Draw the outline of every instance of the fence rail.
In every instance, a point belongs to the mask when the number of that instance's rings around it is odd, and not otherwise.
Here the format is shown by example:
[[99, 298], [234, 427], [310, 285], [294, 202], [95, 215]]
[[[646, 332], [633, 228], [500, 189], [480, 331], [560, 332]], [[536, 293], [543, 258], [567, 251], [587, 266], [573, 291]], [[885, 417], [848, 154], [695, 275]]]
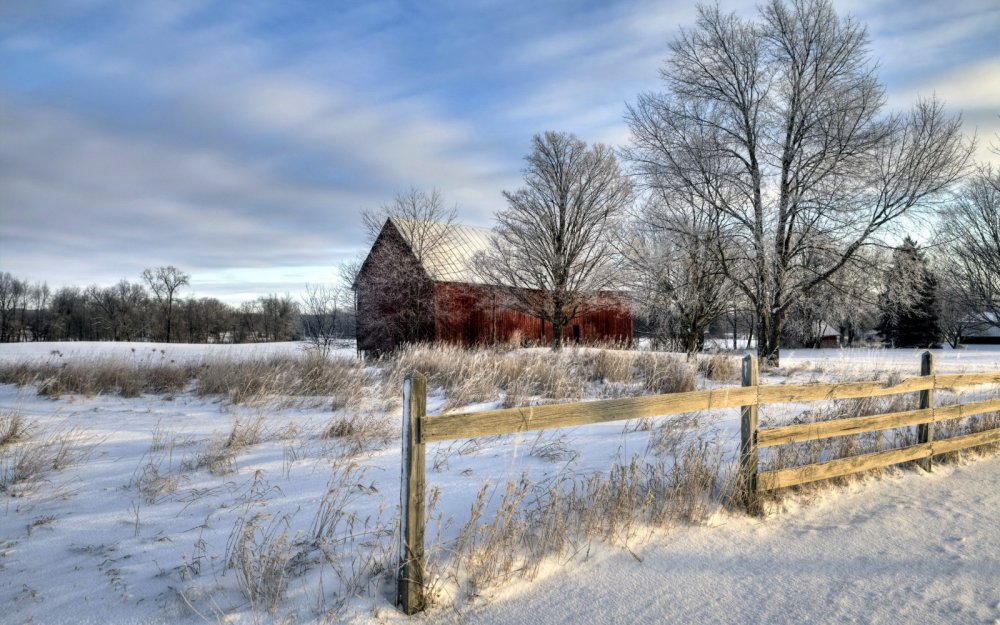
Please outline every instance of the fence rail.
[[[760, 385], [757, 358], [747, 355], [742, 362], [742, 386], [662, 395], [430, 416], [426, 415], [426, 379], [417, 371], [409, 375], [404, 383], [403, 443], [401, 493], [400, 565], [397, 577], [397, 602], [408, 615], [423, 610], [425, 479], [425, 447], [427, 443], [711, 410], [741, 408], [740, 466], [743, 477], [745, 503], [750, 514], [759, 514], [763, 492], [902, 463], [920, 460], [929, 472], [933, 456], [1000, 441], [1000, 428], [934, 441], [935, 422], [1000, 411], [1000, 399], [939, 407], [934, 406], [934, 390], [1000, 383], [1000, 372], [965, 374], [934, 375], [933, 355], [926, 351], [921, 358], [921, 374], [888, 387], [878, 382], [859, 382], [785, 385]], [[759, 472], [759, 448], [843, 436], [907, 426], [917, 426], [917, 443], [911, 446], [772, 471]], [[758, 424], [759, 405], [880, 397], [919, 392], [920, 407], [914, 410], [761, 429]]]

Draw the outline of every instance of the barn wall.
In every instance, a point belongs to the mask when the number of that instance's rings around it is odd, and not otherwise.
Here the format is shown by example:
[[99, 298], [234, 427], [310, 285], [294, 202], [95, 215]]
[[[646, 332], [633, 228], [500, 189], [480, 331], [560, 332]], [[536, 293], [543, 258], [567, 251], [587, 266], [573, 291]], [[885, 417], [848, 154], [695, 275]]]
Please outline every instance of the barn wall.
[[[503, 306], [503, 294], [496, 288], [478, 285], [447, 283], [436, 283], [436, 339], [468, 346], [511, 342], [517, 334], [523, 342], [546, 344], [552, 341], [551, 324], [543, 324], [539, 319]], [[580, 343], [612, 342], [631, 345], [633, 334], [633, 322], [630, 309], [618, 298], [604, 297], [599, 308], [581, 315], [565, 327], [563, 335], [566, 342], [572, 342], [575, 337], [574, 326], [578, 326]]]
[[357, 345], [359, 350], [375, 352], [389, 351], [406, 342], [433, 340], [435, 335], [434, 320], [434, 308], [435, 292], [434, 285], [395, 228], [388, 226], [381, 231], [359, 272], [355, 285], [357, 312]]

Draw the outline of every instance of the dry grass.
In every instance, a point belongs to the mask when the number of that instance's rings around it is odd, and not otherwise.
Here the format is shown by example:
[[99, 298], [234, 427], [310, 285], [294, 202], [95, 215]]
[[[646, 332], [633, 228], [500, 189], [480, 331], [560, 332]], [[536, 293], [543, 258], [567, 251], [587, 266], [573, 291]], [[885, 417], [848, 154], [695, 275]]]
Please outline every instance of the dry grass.
[[353, 456], [370, 451], [383, 448], [399, 435], [399, 422], [384, 413], [385, 412], [354, 412], [342, 415], [337, 415], [328, 422], [321, 434], [322, 439], [334, 440], [342, 444], [342, 453], [347, 456]]
[[23, 441], [30, 436], [31, 428], [21, 413], [17, 410], [12, 409], [0, 411], [0, 448]]
[[709, 356], [699, 356], [697, 364], [698, 370], [707, 379], [715, 381], [738, 382], [741, 377], [741, 363], [739, 357], [720, 354], [714, 354]]
[[453, 345], [418, 345], [407, 347], [377, 363], [384, 372], [382, 396], [386, 398], [396, 396], [405, 376], [415, 370], [427, 375], [429, 387], [442, 389], [446, 398], [445, 410], [480, 402], [496, 400], [499, 392], [504, 408], [557, 402], [579, 401], [590, 395], [618, 397], [694, 390], [696, 382], [695, 370], [678, 355], [613, 349], [567, 348], [557, 352], [540, 349], [514, 352], [495, 349], [467, 350]]
[[375, 596], [377, 587], [384, 577], [390, 577], [395, 568], [393, 564], [398, 543], [398, 519], [384, 520], [384, 509], [380, 508], [377, 514], [362, 516], [352, 509], [363, 498], [377, 493], [374, 482], [366, 479], [366, 469], [352, 462], [335, 461], [331, 466], [331, 475], [309, 531], [308, 548], [319, 553], [319, 565], [332, 573], [338, 583], [331, 597], [321, 590], [317, 610], [333, 622], [348, 599], [360, 595]]
[[183, 462], [181, 467], [187, 470], [193, 470], [207, 468], [212, 475], [225, 475], [235, 471], [235, 460], [238, 453], [263, 441], [265, 437], [265, 416], [259, 413], [256, 417], [244, 420], [237, 419], [234, 423], [227, 436], [210, 440], [203, 451], [194, 457]]
[[191, 370], [186, 366], [174, 362], [156, 363], [125, 358], [114, 358], [106, 357], [77, 362], [59, 362], [55, 361], [34, 365], [22, 363], [0, 366], [0, 382], [36, 386], [38, 395], [55, 399], [68, 394], [91, 396], [110, 394], [126, 397], [137, 397], [145, 393], [174, 394], [183, 390], [191, 376]]
[[289, 579], [288, 566], [292, 556], [288, 528], [288, 516], [273, 517], [265, 511], [258, 511], [251, 515], [239, 518], [230, 536], [225, 555], [225, 568], [235, 573], [240, 588], [255, 614], [262, 609], [273, 615], [285, 593]]
[[24, 496], [30, 492], [52, 471], [58, 471], [82, 459], [85, 453], [80, 445], [81, 433], [75, 429], [55, 431], [43, 437], [32, 436], [26, 433], [35, 430], [33, 423], [23, 426], [24, 435], [19, 441], [0, 446], [0, 492], [13, 497]]
[[601, 349], [594, 352], [592, 358], [593, 377], [597, 380], [609, 383], [630, 384], [634, 382], [635, 376], [634, 367], [637, 353], [630, 351]]
[[696, 377], [694, 369], [679, 356], [671, 354], [644, 352], [636, 360], [636, 365], [643, 390], [649, 393], [658, 394], [685, 392], [695, 390], [696, 386]]
[[350, 358], [328, 358], [315, 351], [309, 351], [297, 356], [278, 356], [269, 358], [238, 360], [218, 360], [204, 364], [195, 373], [197, 395], [224, 395], [235, 404], [257, 404], [290, 397], [331, 398], [333, 409], [356, 406], [364, 399], [366, 388], [375, 382], [375, 375], [366, 370], [360, 361]]
[[[0, 381], [35, 386], [40, 395], [56, 398], [66, 394], [138, 396], [145, 393], [176, 394], [191, 384], [198, 396], [221, 395], [233, 404], [280, 405], [328, 404], [335, 411], [386, 410], [399, 403], [403, 377], [415, 370], [427, 375], [430, 387], [445, 392], [445, 411], [475, 403], [501, 400], [506, 407], [581, 400], [588, 396], [613, 397], [692, 390], [695, 385], [695, 370], [676, 355], [617, 349], [567, 348], [556, 353], [546, 349], [511, 351], [505, 348], [466, 349], [452, 345], [411, 345], [368, 365], [354, 358], [330, 358], [313, 349], [298, 354], [239, 360], [219, 359], [196, 365], [151, 358], [102, 358], [77, 362], [63, 362], [60, 355], [40, 364], [19, 363], [0, 367]], [[723, 376], [724, 357], [717, 357], [707, 376]]]
[[[693, 438], [669, 447], [679, 451], [675, 458], [635, 455], [627, 462], [615, 464], [609, 471], [582, 476], [567, 471], [537, 484], [526, 477], [505, 484], [500, 490], [485, 482], [472, 505], [469, 518], [451, 543], [436, 542], [429, 551], [431, 596], [443, 595], [445, 579], [463, 596], [472, 597], [517, 577], [532, 579], [547, 559], [563, 561], [587, 552], [594, 538], [626, 549], [649, 536], [652, 528], [700, 523], [732, 493], [719, 441]], [[429, 517], [438, 527], [447, 526], [440, 514], [435, 516], [434, 505], [439, 494], [432, 494]]]
[[177, 492], [182, 484], [186, 483], [186, 478], [174, 472], [174, 464], [173, 453], [178, 444], [178, 438], [167, 435], [158, 425], [153, 431], [150, 448], [134, 472], [128, 484], [128, 488], [134, 488], [148, 505], [158, 503]]

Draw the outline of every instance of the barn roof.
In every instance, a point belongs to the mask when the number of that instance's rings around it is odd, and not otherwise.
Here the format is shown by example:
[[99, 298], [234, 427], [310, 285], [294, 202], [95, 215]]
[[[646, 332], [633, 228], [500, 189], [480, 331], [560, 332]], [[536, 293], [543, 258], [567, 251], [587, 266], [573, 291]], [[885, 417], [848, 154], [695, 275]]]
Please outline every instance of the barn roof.
[[425, 254], [421, 264], [433, 280], [441, 282], [454, 282], [478, 284], [487, 283], [477, 272], [473, 261], [477, 253], [488, 251], [494, 236], [490, 229], [457, 224], [449, 224], [428, 221], [420, 222], [392, 217], [388, 219], [412, 249], [416, 247], [411, 238], [415, 233], [433, 243]]

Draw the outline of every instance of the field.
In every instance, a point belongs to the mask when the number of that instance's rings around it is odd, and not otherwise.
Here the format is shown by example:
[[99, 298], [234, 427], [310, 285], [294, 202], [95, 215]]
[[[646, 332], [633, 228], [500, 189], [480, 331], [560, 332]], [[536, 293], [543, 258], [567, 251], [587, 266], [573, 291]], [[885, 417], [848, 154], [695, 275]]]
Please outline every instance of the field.
[[[391, 360], [361, 364], [349, 345], [323, 356], [296, 344], [229, 346], [82, 343], [0, 345], [0, 595], [5, 623], [357, 623], [406, 621], [393, 607], [400, 466], [399, 421], [402, 377], [417, 368], [430, 378], [429, 413], [689, 390], [738, 384], [738, 355], [703, 355], [694, 363], [672, 354], [588, 349], [465, 352], [451, 348], [413, 349]], [[765, 519], [749, 519], [733, 501], [733, 462], [740, 435], [737, 409], [430, 445], [428, 455], [431, 622], [592, 622], [727, 621], [803, 622], [839, 613], [843, 618], [887, 622], [905, 606], [940, 622], [995, 622], [1000, 616], [1000, 538], [995, 522], [981, 517], [999, 506], [1000, 461], [957, 457], [930, 476], [909, 468], [782, 493], [768, 501]], [[912, 350], [812, 350], [783, 353], [782, 368], [764, 374], [763, 383], [882, 379], [917, 374], [920, 354]], [[895, 445], [911, 434], [901, 429], [881, 437], [851, 436], [847, 443], [797, 446], [790, 453], [763, 457], [764, 466], [782, 466]], [[889, 409], [888, 405], [829, 402], [762, 409], [762, 423], [768, 425]], [[1000, 349], [938, 351], [939, 373], [1000, 370]], [[763, 607], [754, 602], [766, 589], [787, 588], [788, 595]], [[962, 395], [964, 401], [994, 397], [995, 388]], [[853, 611], [887, 596], [868, 613]], [[569, 595], [585, 597], [552, 611]], [[851, 545], [830, 556], [831, 545]], [[939, 403], [957, 401], [941, 392]], [[811, 593], [791, 592], [803, 583]]]

